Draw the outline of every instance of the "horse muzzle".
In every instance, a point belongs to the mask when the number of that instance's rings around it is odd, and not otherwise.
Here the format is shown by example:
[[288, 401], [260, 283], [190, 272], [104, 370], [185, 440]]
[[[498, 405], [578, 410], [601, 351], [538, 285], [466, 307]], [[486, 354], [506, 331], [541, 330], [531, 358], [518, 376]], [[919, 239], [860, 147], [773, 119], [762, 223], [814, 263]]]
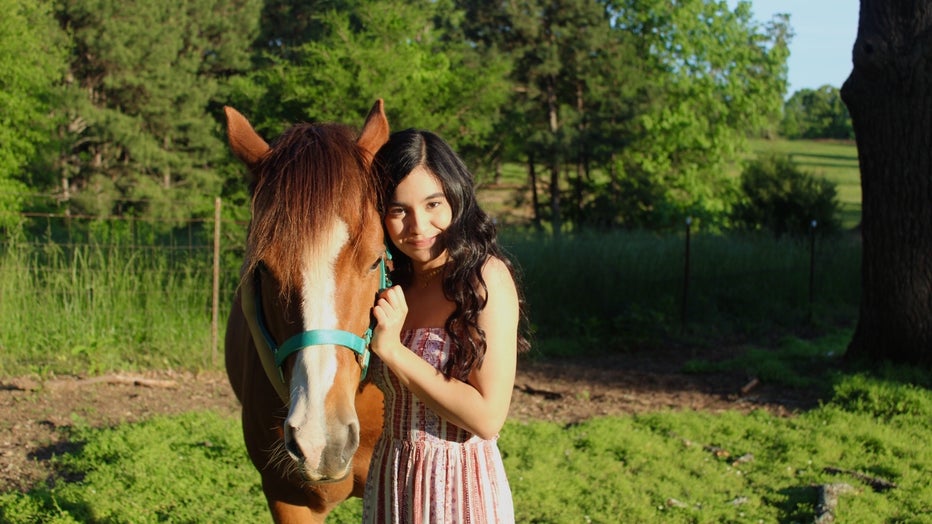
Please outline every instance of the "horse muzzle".
[[333, 424], [323, 433], [311, 431], [308, 427], [295, 426], [286, 421], [284, 428], [284, 438], [285, 448], [304, 480], [315, 483], [335, 482], [343, 479], [352, 472], [352, 458], [359, 446], [359, 422], [354, 420], [348, 424]]

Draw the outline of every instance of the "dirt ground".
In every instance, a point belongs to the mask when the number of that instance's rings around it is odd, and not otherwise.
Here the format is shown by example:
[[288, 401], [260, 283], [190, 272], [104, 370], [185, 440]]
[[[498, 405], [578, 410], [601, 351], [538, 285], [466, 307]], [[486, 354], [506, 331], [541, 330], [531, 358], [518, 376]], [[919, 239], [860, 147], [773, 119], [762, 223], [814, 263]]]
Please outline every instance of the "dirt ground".
[[[682, 364], [692, 357], [715, 359], [719, 355], [683, 355], [682, 348], [620, 355], [588, 360], [524, 360], [520, 362], [511, 409], [511, 418], [515, 420], [539, 419], [568, 424], [599, 416], [629, 414], [660, 410], [701, 410], [712, 411], [765, 409], [783, 417], [816, 405], [818, 400], [814, 392], [783, 389], [759, 383], [744, 374], [695, 375], [682, 373]], [[102, 427], [143, 420], [158, 414], [175, 414], [192, 410], [210, 409], [235, 416], [239, 406], [222, 372], [193, 373], [164, 371], [144, 374], [120, 374], [88, 378], [76, 377], [53, 377], [42, 382], [26, 377], [0, 380], [0, 492], [28, 489], [44, 479], [55, 480], [49, 459], [68, 450], [67, 428], [76, 424]]]

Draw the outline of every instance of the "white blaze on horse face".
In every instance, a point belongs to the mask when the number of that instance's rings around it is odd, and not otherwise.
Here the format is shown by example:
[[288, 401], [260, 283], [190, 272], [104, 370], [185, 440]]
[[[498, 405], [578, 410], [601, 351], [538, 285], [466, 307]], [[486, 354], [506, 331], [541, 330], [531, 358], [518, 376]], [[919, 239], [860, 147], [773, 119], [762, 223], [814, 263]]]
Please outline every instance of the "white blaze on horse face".
[[[337, 348], [332, 345], [311, 346], [296, 354], [291, 379], [291, 401], [286, 427], [293, 429], [292, 437], [301, 450], [310, 470], [316, 467], [327, 444], [327, 432], [325, 399], [334, 382], [337, 370]], [[334, 220], [329, 234], [320, 235], [318, 244], [306, 247], [305, 264], [303, 269], [302, 310], [304, 330], [337, 329], [338, 318], [335, 305], [336, 281], [334, 268], [337, 257], [349, 239], [347, 225], [340, 220]]]

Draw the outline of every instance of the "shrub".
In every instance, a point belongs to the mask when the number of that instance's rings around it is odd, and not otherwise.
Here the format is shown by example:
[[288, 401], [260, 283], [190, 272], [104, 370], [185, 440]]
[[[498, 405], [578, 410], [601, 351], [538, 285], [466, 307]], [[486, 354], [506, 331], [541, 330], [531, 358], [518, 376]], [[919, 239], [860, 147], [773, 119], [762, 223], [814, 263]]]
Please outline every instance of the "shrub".
[[783, 155], [769, 155], [760, 157], [747, 165], [741, 176], [739, 201], [733, 208], [731, 215], [732, 222], [741, 229], [771, 231], [777, 238], [784, 235], [801, 236], [808, 234], [814, 224], [820, 233], [830, 233], [839, 230], [837, 192], [835, 184], [828, 180], [816, 177], [799, 169], [789, 158]]

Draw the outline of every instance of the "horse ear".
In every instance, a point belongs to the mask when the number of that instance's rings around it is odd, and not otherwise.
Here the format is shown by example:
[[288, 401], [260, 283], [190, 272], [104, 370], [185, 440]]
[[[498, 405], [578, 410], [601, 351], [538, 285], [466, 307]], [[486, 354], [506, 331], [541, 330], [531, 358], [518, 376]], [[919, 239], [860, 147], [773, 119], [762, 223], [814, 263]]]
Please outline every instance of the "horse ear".
[[367, 163], [371, 163], [372, 160], [379, 148], [387, 142], [390, 130], [388, 121], [384, 111], [383, 99], [378, 99], [373, 106], [368, 115], [357, 143], [364, 151]]
[[253, 167], [269, 149], [269, 145], [261, 138], [244, 116], [232, 107], [224, 106], [227, 122], [227, 135], [230, 146], [235, 155], [249, 167]]

